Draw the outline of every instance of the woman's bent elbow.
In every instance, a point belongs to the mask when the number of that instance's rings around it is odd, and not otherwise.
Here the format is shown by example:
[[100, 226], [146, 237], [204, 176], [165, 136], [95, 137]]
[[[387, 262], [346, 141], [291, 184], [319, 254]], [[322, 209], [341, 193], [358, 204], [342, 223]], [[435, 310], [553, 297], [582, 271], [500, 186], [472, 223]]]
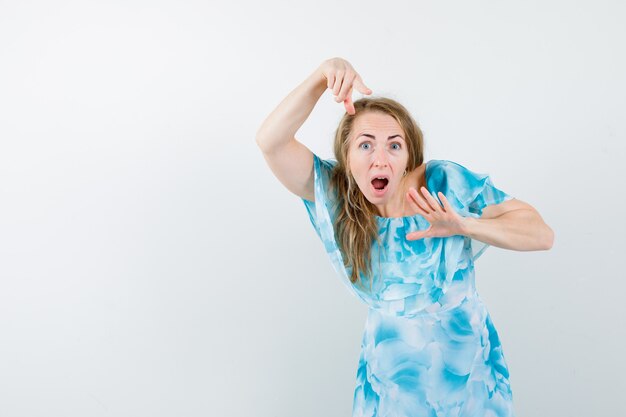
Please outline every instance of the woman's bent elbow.
[[554, 239], [554, 233], [552, 229], [548, 226], [546, 224], [546, 228], [542, 241], [543, 241], [542, 248], [544, 250], [549, 250], [553, 247]]

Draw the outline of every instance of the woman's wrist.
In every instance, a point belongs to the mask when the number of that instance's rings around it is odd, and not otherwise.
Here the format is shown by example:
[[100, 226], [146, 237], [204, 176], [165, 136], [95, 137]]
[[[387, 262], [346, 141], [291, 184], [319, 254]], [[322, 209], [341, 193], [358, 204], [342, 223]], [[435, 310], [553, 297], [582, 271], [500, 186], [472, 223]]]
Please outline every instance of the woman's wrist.
[[474, 238], [475, 234], [475, 228], [478, 222], [476, 218], [470, 217], [461, 217], [460, 228], [460, 234], [467, 237]]
[[326, 78], [321, 70], [321, 66], [315, 69], [309, 76], [306, 81], [308, 81], [311, 92], [314, 96], [314, 99], [317, 101], [326, 90], [327, 88], [327, 82]]

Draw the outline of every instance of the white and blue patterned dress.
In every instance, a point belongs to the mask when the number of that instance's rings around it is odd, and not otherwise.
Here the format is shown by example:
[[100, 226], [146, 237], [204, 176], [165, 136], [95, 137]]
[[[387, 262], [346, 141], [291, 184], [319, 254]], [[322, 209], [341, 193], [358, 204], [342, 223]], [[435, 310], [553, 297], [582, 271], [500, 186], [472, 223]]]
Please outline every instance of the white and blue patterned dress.
[[[349, 279], [351, 269], [344, 266], [332, 226], [334, 194], [329, 191], [330, 172], [337, 161], [323, 160], [314, 154], [315, 202], [303, 200], [311, 221], [336, 271], [351, 293], [367, 304], [369, 308], [361, 345], [352, 413], [353, 417], [513, 417], [512, 394], [509, 381], [509, 374], [498, 335], [486, 308], [476, 292], [474, 274], [474, 262], [489, 245], [460, 235], [441, 238], [426, 238], [413, 241], [406, 240], [407, 233], [428, 228], [428, 222], [420, 215], [396, 218], [376, 217], [382, 248], [375, 241], [372, 246], [372, 280], [362, 274], [360, 283], [352, 284]], [[480, 217], [483, 207], [514, 198], [495, 187], [488, 176], [475, 173], [455, 162], [444, 160], [430, 160], [425, 167], [426, 187], [438, 202], [437, 192], [441, 191], [461, 216]]]

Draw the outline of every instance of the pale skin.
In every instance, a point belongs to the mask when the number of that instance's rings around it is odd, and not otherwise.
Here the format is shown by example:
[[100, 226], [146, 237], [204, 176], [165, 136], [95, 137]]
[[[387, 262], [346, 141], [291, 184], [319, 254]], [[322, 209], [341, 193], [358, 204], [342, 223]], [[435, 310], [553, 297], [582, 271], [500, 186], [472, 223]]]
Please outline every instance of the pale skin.
[[[550, 249], [544, 240], [552, 240], [552, 232], [532, 206], [518, 199], [509, 200], [499, 204], [486, 206], [479, 219], [461, 216], [456, 212], [443, 193], [437, 193], [441, 203], [436, 200], [425, 186], [425, 167], [424, 163], [403, 178], [402, 174], [407, 166], [408, 153], [402, 129], [393, 117], [379, 112], [369, 112], [360, 114], [355, 121], [350, 139], [351, 145], [348, 152], [349, 168], [360, 190], [371, 203], [375, 205], [382, 217], [403, 217], [418, 214], [424, 217], [430, 224], [427, 230], [411, 232], [406, 235], [407, 240], [458, 235], [467, 236], [503, 248], [521, 250], [531, 250]], [[384, 196], [376, 196], [370, 183], [371, 178], [386, 174], [390, 178]]]
[[[407, 164], [408, 156], [402, 130], [392, 117], [384, 114], [369, 112], [361, 115], [355, 120], [348, 157], [350, 168], [360, 190], [370, 202], [376, 206], [382, 217], [401, 217], [419, 214], [429, 222], [429, 229], [407, 233], [407, 240], [458, 235], [467, 236], [494, 246], [518, 251], [547, 250], [552, 247], [554, 236], [552, 229], [547, 225], [534, 207], [516, 198], [501, 203], [485, 207], [480, 218], [463, 217], [456, 212], [442, 193], [438, 193], [441, 204], [431, 195], [424, 182], [424, 164], [402, 176]], [[274, 110], [257, 133], [257, 141], [273, 171], [288, 189], [303, 198], [314, 201], [312, 169], [312, 152], [293, 137], [325, 90], [331, 89], [337, 103], [341, 102], [349, 114], [355, 114], [352, 98], [353, 87], [363, 94], [371, 94], [372, 90], [365, 86], [360, 76], [348, 62], [340, 58], [334, 58], [325, 61]], [[389, 177], [388, 191], [382, 196], [375, 196], [370, 182], [373, 176], [384, 173]]]

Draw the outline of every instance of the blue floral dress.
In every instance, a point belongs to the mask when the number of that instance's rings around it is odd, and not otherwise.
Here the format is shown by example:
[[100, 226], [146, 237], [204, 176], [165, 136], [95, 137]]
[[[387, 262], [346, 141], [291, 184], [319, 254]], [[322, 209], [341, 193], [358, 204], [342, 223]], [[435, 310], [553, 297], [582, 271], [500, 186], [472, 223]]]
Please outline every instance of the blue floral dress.
[[[361, 276], [361, 281], [353, 284], [349, 279], [352, 269], [344, 267], [333, 229], [335, 195], [328, 189], [330, 173], [337, 161], [323, 160], [314, 154], [315, 202], [303, 199], [312, 224], [321, 240], [335, 270], [350, 292], [369, 306], [362, 340], [353, 401], [352, 417], [444, 417], [514, 417], [508, 371], [498, 334], [487, 310], [475, 289], [474, 262], [489, 245], [460, 235], [441, 238], [426, 238], [413, 241], [406, 240], [405, 235], [412, 231], [427, 229], [429, 224], [421, 215], [395, 218], [376, 217], [382, 247], [375, 241], [372, 246], [372, 277]], [[457, 163], [446, 160], [431, 160], [425, 165], [426, 187], [438, 202], [437, 192], [441, 191], [461, 216], [480, 217], [483, 207], [514, 198], [493, 185], [488, 175], [477, 174]]]

